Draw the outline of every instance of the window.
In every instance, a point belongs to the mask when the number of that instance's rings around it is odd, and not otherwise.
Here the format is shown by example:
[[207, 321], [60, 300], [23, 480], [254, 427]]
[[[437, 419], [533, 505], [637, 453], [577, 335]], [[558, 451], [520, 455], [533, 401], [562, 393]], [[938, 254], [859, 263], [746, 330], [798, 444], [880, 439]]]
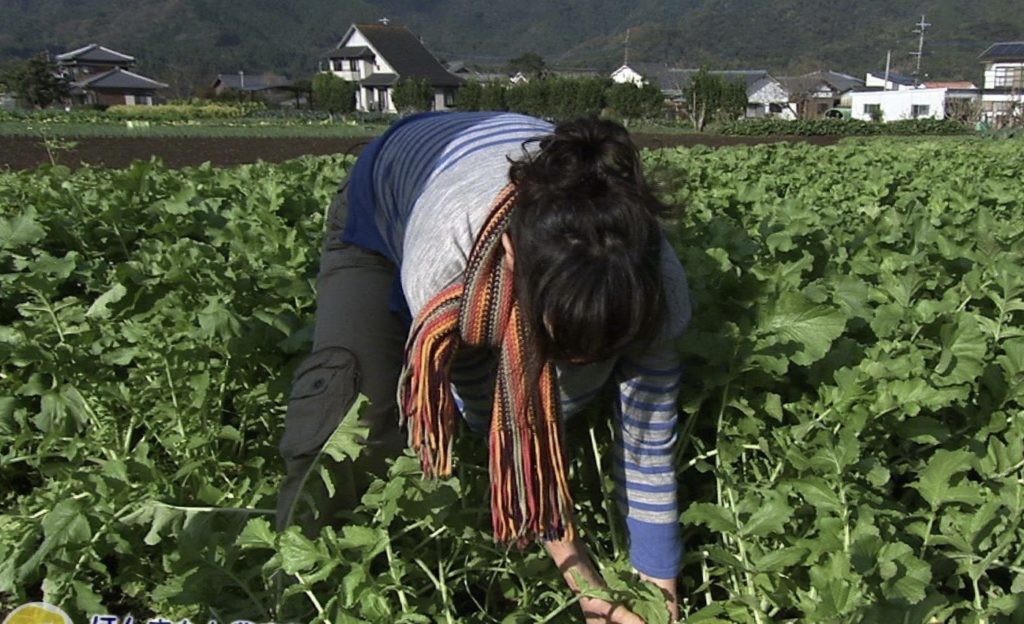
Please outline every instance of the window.
[[982, 108], [983, 112], [1000, 113], [1008, 113], [1013, 111], [1013, 102], [1009, 101], [997, 101], [987, 100], [982, 103]]
[[880, 104], [873, 103], [871, 104], [864, 104], [863, 109], [863, 113], [870, 116], [879, 114], [881, 112], [881, 108]]
[[997, 88], [1021, 88], [1024, 84], [1024, 68], [1016, 67], [997, 67], [994, 71], [994, 79], [993, 86]]
[[930, 116], [930, 105], [912, 105], [911, 110], [911, 117], [915, 119]]
[[349, 62], [349, 71], [354, 72], [358, 71], [358, 60], [356, 59], [350, 59]]
[[769, 103], [769, 112], [773, 114], [778, 114], [782, 113], [782, 106], [777, 103]]
[[449, 108], [455, 106], [455, 89], [445, 89], [444, 94], [444, 106]]
[[332, 70], [337, 71], [343, 71], [344, 69], [343, 61], [337, 60], [333, 60], [331, 64]]

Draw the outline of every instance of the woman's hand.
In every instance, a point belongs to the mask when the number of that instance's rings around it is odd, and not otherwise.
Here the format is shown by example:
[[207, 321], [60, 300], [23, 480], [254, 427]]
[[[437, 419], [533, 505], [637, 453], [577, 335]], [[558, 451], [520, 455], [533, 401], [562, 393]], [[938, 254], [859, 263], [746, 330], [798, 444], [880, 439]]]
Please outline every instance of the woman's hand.
[[666, 579], [656, 579], [641, 573], [642, 579], [655, 585], [661, 590], [666, 599], [666, 605], [670, 613], [672, 622], [678, 621], [679, 617], [678, 599], [676, 582], [676, 578]]
[[[545, 548], [572, 590], [577, 593], [581, 592], [580, 582], [590, 587], [605, 588], [606, 584], [595, 568], [584, 545], [578, 538], [571, 541], [544, 541]], [[645, 624], [641, 618], [621, 604], [609, 602], [603, 599], [583, 596], [579, 599], [587, 624]]]
[[619, 603], [610, 603], [602, 599], [584, 597], [579, 600], [587, 624], [645, 624], [644, 620]]

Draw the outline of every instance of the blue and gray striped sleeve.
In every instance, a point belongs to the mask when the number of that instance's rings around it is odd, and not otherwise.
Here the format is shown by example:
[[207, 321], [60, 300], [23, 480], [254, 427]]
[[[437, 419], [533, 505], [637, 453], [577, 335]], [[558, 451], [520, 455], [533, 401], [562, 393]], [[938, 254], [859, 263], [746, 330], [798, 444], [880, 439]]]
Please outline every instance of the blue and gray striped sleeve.
[[615, 410], [619, 434], [615, 451], [615, 477], [620, 507], [625, 515], [630, 538], [630, 559], [634, 568], [651, 577], [660, 579], [675, 578], [681, 565], [682, 551], [677, 495], [675, 452], [678, 419], [677, 398], [681, 380], [681, 369], [678, 357], [670, 342], [666, 348], [637, 357], [627, 357], [621, 361], [617, 373], [619, 396]]

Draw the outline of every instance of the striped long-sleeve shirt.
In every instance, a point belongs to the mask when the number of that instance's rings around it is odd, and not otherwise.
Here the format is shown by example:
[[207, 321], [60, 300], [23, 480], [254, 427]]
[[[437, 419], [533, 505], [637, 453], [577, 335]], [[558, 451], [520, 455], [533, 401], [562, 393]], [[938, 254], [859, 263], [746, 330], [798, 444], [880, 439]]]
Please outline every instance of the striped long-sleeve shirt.
[[[508, 182], [509, 161], [539, 146], [531, 140], [552, 132], [552, 126], [544, 121], [516, 114], [488, 113], [435, 113], [406, 118], [365, 149], [354, 169], [349, 183], [349, 215], [343, 239], [383, 254], [400, 268], [400, 290], [396, 290], [396, 304], [406, 305], [413, 317], [434, 295], [461, 277], [477, 234], [497, 194]], [[620, 390], [613, 409], [617, 423], [615, 458], [618, 499], [629, 530], [631, 563], [639, 571], [658, 579], [676, 576], [682, 555], [673, 456], [677, 426], [677, 401], [681, 372], [673, 342], [689, 322], [690, 310], [685, 274], [668, 242], [662, 244], [662, 272], [668, 306], [667, 322], [657, 340], [644, 348], [636, 348], [615, 359], [583, 365], [563, 365], [557, 368], [564, 417], [580, 411], [611, 378]], [[462, 350], [452, 368], [452, 382], [458, 403], [471, 429], [486, 430], [491, 408], [496, 362], [489, 350]]]

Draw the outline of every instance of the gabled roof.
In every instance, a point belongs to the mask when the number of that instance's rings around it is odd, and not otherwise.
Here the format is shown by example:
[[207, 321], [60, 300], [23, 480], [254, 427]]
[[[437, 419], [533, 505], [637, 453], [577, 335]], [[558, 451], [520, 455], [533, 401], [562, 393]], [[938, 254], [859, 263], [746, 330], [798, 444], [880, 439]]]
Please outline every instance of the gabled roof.
[[160, 82], [121, 68], [115, 68], [108, 71], [91, 76], [83, 80], [75, 82], [73, 86], [86, 90], [94, 89], [117, 90], [151, 90], [167, 88], [167, 84]]
[[979, 60], [987, 62], [1002, 60], [1024, 61], [1024, 41], [1016, 42], [1002, 42], [993, 44], [988, 48], [979, 56]]
[[61, 64], [82, 63], [132, 64], [136, 61], [134, 57], [115, 51], [95, 43], [94, 43], [69, 52], [57, 55], [56, 60]]
[[388, 26], [377, 24], [353, 25], [369, 41], [372, 46], [401, 77], [425, 79], [433, 87], [454, 87], [462, 84], [463, 80], [447, 71], [412, 32], [403, 26]]
[[837, 93], [844, 93], [853, 89], [864, 87], [865, 82], [855, 77], [838, 72], [828, 71], [818, 71], [798, 76], [779, 78], [780, 83], [792, 94], [812, 92], [817, 90], [821, 87], [826, 87]]
[[329, 53], [328, 58], [333, 59], [356, 59], [371, 58], [374, 56], [372, 50], [366, 46], [349, 46], [345, 47], [336, 48]]
[[214, 87], [221, 86], [230, 89], [244, 91], [257, 91], [269, 89], [286, 85], [288, 81], [284, 79], [276, 78], [269, 78], [259, 75], [255, 75], [232, 73], [226, 74], [218, 74], [213, 84]]

